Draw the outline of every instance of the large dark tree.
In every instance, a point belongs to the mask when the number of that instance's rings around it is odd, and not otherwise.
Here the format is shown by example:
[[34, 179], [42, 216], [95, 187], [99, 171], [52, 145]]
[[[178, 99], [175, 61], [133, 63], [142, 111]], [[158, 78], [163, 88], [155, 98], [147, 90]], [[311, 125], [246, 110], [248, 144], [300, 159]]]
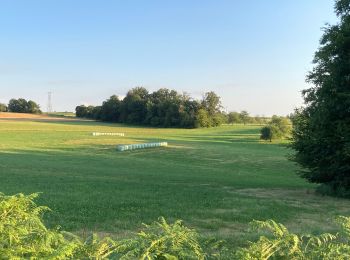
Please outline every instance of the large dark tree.
[[31, 100], [28, 101], [22, 98], [18, 98], [20, 99], [12, 99], [10, 100], [8, 105], [8, 109], [10, 112], [25, 113], [33, 113], [37, 114], [42, 112], [41, 111], [39, 105], [35, 102]]
[[119, 96], [113, 95], [108, 99], [109, 100], [104, 101], [100, 109], [99, 114], [100, 119], [104, 121], [117, 122], [118, 122], [120, 118], [121, 108], [121, 102], [118, 97]]
[[146, 105], [148, 98], [148, 90], [143, 87], [136, 87], [128, 91], [128, 92], [122, 103], [121, 108], [121, 121], [126, 123], [137, 124], [143, 124], [146, 118], [147, 108], [146, 110]]
[[151, 125], [156, 126], [171, 127], [180, 125], [180, 108], [183, 100], [181, 96], [175, 90], [171, 90], [164, 88], [162, 88], [157, 91], [153, 92], [149, 97], [149, 101], [147, 103], [147, 121], [149, 121]]
[[77, 117], [87, 117], [87, 106], [83, 105], [80, 105], [75, 108], [75, 112]]
[[338, 24], [332, 26], [328, 25], [325, 29], [324, 34], [321, 39], [319, 48], [315, 55], [314, 62], [315, 66], [306, 79], [314, 86], [303, 91], [305, 107], [297, 110], [292, 118], [293, 124], [293, 141], [292, 146], [296, 152], [294, 160], [300, 164], [304, 169], [302, 176], [312, 182], [321, 183], [331, 188], [333, 192], [344, 195], [350, 195], [350, 0], [337, 0], [335, 6], [335, 11], [340, 20]]

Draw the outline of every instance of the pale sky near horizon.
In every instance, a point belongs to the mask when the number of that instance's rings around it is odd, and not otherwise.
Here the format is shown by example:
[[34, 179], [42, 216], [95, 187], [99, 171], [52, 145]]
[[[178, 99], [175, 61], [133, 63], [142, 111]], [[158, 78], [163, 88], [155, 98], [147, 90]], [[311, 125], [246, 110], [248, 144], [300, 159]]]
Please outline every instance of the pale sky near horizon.
[[246, 110], [255, 115], [286, 115], [302, 104], [300, 91], [308, 86], [305, 82], [305, 76], [312, 67], [311, 61], [318, 46], [322, 28], [327, 22], [332, 24], [337, 21], [333, 12], [334, 0], [250, 0], [195, 0], [159, 1], [85, 0], [0, 0], [0, 102], [7, 103], [9, 99], [21, 97], [37, 101], [45, 112], [47, 104], [47, 92], [52, 91], [53, 110], [58, 111], [73, 111], [76, 105], [83, 104], [99, 105], [113, 93], [123, 97], [130, 88], [142, 85], [151, 91], [164, 87], [188, 93], [199, 99], [204, 92], [212, 90], [222, 97], [223, 106], [230, 111]]

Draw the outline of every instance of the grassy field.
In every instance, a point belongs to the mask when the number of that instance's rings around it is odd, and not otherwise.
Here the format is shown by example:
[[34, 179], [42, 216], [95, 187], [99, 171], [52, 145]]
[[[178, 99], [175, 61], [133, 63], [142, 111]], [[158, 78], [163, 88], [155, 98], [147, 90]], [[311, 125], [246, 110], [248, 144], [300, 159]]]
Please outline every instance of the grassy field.
[[[53, 211], [44, 217], [50, 226], [60, 225], [63, 229], [83, 234], [93, 231], [123, 237], [139, 229], [142, 222], [149, 223], [161, 216], [170, 220], [183, 219], [186, 225], [197, 229], [205, 235], [228, 240], [231, 245], [241, 245], [243, 240], [253, 238], [244, 234], [247, 227], [247, 223], [254, 219], [262, 220], [272, 218], [287, 225], [292, 231], [317, 233], [336, 229], [334, 225], [330, 224], [335, 215], [350, 215], [350, 204], [348, 200], [325, 197], [314, 194], [315, 186], [307, 183], [296, 175], [297, 166], [285, 158], [290, 151], [283, 144], [259, 142], [259, 126], [224, 126], [219, 128], [186, 130], [182, 129], [163, 129], [145, 128], [85, 121], [2, 120], [0, 122], [0, 191], [7, 194], [42, 192], [39, 203], [50, 207]], [[150, 141], [169, 141], [169, 147], [128, 152], [116, 152], [116, 145]], [[124, 132], [126, 137], [110, 136], [92, 137], [91, 132]]]

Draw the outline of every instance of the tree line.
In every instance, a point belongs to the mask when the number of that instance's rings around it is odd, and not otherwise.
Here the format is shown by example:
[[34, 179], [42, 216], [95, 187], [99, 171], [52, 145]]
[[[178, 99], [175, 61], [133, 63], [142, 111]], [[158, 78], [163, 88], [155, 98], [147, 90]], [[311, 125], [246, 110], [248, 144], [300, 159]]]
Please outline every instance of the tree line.
[[267, 122], [268, 118], [262, 117], [251, 117], [247, 111], [226, 113], [222, 110], [221, 99], [215, 92], [206, 92], [201, 100], [196, 100], [192, 98], [187, 94], [181, 94], [174, 90], [170, 90], [165, 87], [151, 93], [143, 87], [136, 87], [127, 92], [126, 98], [122, 99], [115, 95], [112, 96], [106, 100], [99, 106], [92, 106], [78, 105], [75, 110], [77, 117], [112, 122], [146, 125], [158, 127], [178, 127], [185, 128], [214, 127], [226, 123], [232, 124], [235, 123], [244, 123], [242, 124], [255, 123], [262, 124]]
[[35, 102], [31, 100], [26, 101], [28, 100], [21, 98], [17, 98], [19, 99], [11, 99], [8, 104], [8, 105], [1, 103], [0, 104], [0, 112], [9, 112], [24, 113], [28, 113], [39, 114], [43, 112], [40, 110], [40, 106]]
[[267, 123], [270, 119], [270, 117], [260, 116], [252, 116], [246, 111], [244, 110], [240, 112], [230, 112], [227, 114], [225, 114], [225, 122], [229, 124], [259, 124], [261, 125]]
[[221, 109], [222, 107], [220, 98], [215, 92], [206, 92], [202, 100], [196, 100], [185, 94], [181, 94], [174, 90], [170, 90], [165, 88], [160, 89], [151, 93], [143, 87], [136, 87], [128, 91], [125, 99], [121, 99], [115, 94], [103, 102], [101, 106], [89, 106], [81, 105], [76, 107], [76, 117], [88, 118], [110, 122], [147, 125], [159, 127], [180, 127], [185, 128], [208, 127], [218, 126], [225, 122], [225, 116]]

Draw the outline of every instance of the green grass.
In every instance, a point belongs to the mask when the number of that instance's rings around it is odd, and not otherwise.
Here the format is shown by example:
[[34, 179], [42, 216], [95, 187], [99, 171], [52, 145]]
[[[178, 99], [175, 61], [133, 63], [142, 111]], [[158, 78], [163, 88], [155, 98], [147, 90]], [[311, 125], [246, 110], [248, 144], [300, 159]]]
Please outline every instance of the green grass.
[[52, 112], [48, 114], [49, 116], [58, 117], [68, 117], [70, 118], [75, 117], [75, 113], [71, 112]]
[[[315, 186], [307, 183], [296, 175], [297, 166], [286, 159], [286, 155], [291, 152], [283, 144], [259, 142], [259, 126], [227, 126], [211, 129], [162, 129], [135, 127], [94, 122], [69, 122], [49, 121], [45, 122], [0, 120], [0, 191], [7, 194], [42, 192], [39, 203], [50, 207], [53, 211], [44, 218], [50, 226], [60, 225], [63, 229], [83, 234], [92, 231], [111, 234], [117, 236], [125, 236], [139, 229], [142, 222], [149, 223], [162, 216], [170, 220], [183, 219], [186, 225], [198, 229], [202, 234], [228, 240], [232, 245], [241, 245], [243, 240], [252, 238], [244, 234], [248, 222], [254, 219], [263, 220], [271, 218], [283, 223], [293, 231], [318, 233], [326, 231], [332, 231], [336, 228], [328, 223], [337, 215], [350, 215], [350, 204], [348, 200], [325, 197], [314, 194]], [[149, 141], [168, 141], [170, 147], [140, 150], [129, 152], [116, 152], [116, 145]], [[91, 132], [124, 132], [126, 137], [110, 136], [92, 136]]]

